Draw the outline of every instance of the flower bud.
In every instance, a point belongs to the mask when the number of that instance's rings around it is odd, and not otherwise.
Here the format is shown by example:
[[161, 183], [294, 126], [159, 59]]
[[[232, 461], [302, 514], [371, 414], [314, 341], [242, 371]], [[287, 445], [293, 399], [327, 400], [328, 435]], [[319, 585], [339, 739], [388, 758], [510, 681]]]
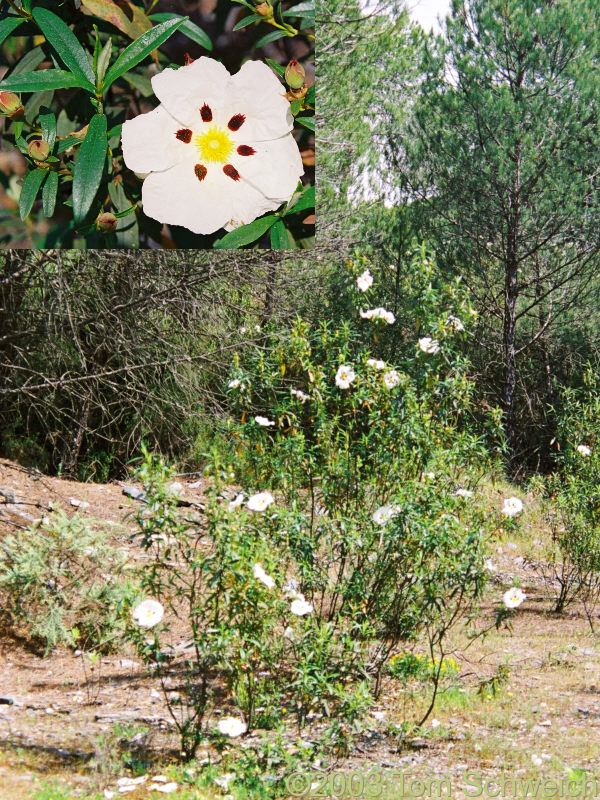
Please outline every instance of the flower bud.
[[272, 7], [269, 1], [265, 0], [265, 2], [260, 2], [255, 6], [254, 11], [261, 16], [268, 17], [272, 16]]
[[28, 152], [29, 156], [36, 162], [44, 162], [48, 158], [50, 151], [49, 144], [43, 140], [34, 140], [29, 143]]
[[96, 224], [98, 230], [104, 233], [111, 233], [116, 229], [117, 225], [117, 219], [114, 214], [107, 212], [103, 212], [97, 217]]
[[14, 93], [6, 91], [0, 91], [0, 113], [1, 113], [15, 119], [22, 116], [24, 111], [24, 108], [19, 97]]
[[303, 67], [296, 59], [292, 59], [289, 63], [285, 71], [285, 80], [289, 87], [296, 90], [300, 89], [304, 86], [305, 78], [305, 71]]

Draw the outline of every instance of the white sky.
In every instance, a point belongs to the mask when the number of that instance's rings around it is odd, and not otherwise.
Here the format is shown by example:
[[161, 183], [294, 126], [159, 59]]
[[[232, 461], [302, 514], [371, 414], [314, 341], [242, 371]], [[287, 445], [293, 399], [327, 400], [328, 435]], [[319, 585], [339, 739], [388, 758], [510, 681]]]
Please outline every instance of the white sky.
[[407, 0], [407, 5], [411, 18], [420, 24], [423, 29], [428, 32], [433, 28], [436, 33], [441, 31], [437, 19], [439, 17], [444, 18], [449, 11], [450, 7], [450, 0]]

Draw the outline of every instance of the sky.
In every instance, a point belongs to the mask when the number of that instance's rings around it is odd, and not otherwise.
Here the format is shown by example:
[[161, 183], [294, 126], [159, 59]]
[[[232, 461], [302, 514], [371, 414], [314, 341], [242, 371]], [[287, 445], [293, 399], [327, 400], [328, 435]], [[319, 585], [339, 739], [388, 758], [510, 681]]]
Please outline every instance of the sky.
[[[450, 6], [450, 0], [406, 0], [406, 4], [411, 18], [422, 26], [427, 33], [433, 28], [434, 32], [438, 33], [441, 29], [437, 21], [438, 16], [445, 17], [449, 10]], [[377, 0], [359, 0], [365, 11], [376, 4]]]
[[433, 28], [435, 32], [440, 32], [440, 27], [437, 21], [437, 17], [441, 16], [442, 20], [448, 12], [450, 7], [450, 0], [407, 0], [407, 5], [411, 18], [420, 24], [427, 33]]

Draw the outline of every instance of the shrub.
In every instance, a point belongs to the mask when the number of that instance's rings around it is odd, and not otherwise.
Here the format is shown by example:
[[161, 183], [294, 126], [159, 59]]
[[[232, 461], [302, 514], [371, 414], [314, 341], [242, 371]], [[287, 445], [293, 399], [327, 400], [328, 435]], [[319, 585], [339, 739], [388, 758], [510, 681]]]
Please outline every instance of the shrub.
[[[209, 734], [223, 679], [227, 681], [231, 704], [248, 726], [277, 725], [287, 710], [300, 730], [313, 713], [329, 719], [324, 742], [340, 752], [360, 732], [362, 719], [380, 688], [380, 679], [390, 654], [424, 635], [435, 666], [443, 665], [447, 632], [472, 609], [483, 588], [486, 521], [478, 506], [456, 492], [457, 486], [473, 485], [490, 462], [483, 442], [470, 428], [471, 385], [459, 346], [464, 327], [453, 324], [457, 309], [444, 310], [445, 328], [439, 321], [438, 295], [431, 287], [432, 263], [421, 251], [414, 261], [415, 282], [430, 331], [436, 335], [435, 353], [422, 350], [414, 333], [410, 357], [395, 365], [385, 351], [387, 322], [365, 319], [351, 264], [347, 287], [353, 318], [312, 328], [302, 320], [235, 365], [228, 384], [234, 411], [224, 430], [231, 443], [227, 462], [216, 451], [206, 474], [210, 483], [202, 517], [182, 520], [169, 481], [172, 474], [162, 461], [146, 453], [140, 473], [149, 502], [139, 515], [141, 542], [153, 558], [140, 577], [145, 594], [166, 605], [168, 613], [149, 641], [143, 631], [131, 628], [141, 653], [167, 674], [168, 633], [173, 615], [188, 622], [193, 645], [179, 709], [171, 701], [171, 710], [181, 732], [184, 752], [191, 757], [202, 737]], [[231, 496], [232, 470], [248, 492]]]
[[105, 649], [120, 631], [119, 614], [124, 601], [133, 591], [133, 585], [123, 580], [122, 570], [124, 559], [121, 552], [107, 543], [105, 532], [95, 530], [78, 514], [69, 519], [63, 511], [57, 510], [38, 526], [4, 538], [0, 547], [0, 596], [6, 620], [11, 627], [21, 629], [34, 642], [43, 644], [46, 654], [53, 646], [60, 645]]

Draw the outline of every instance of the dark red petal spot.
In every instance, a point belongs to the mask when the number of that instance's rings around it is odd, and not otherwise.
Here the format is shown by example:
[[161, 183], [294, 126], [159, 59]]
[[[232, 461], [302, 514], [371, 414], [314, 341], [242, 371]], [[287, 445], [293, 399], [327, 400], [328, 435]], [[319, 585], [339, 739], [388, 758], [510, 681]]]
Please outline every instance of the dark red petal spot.
[[194, 168], [195, 174], [199, 181], [202, 181], [206, 176], [207, 172], [207, 168], [201, 164], [197, 164]]
[[190, 143], [192, 136], [192, 130], [188, 129], [181, 129], [177, 131], [176, 136], [177, 139], [185, 143]]
[[237, 131], [241, 127], [245, 120], [245, 115], [241, 114], [236, 114], [229, 120], [228, 125], [229, 129], [233, 131]]
[[236, 181], [240, 180], [240, 176], [237, 170], [230, 164], [226, 164], [223, 168], [223, 172], [229, 177]]
[[204, 122], [211, 122], [213, 117], [211, 108], [205, 103], [200, 110], [201, 117]]
[[251, 146], [245, 145], [240, 145], [237, 149], [238, 154], [242, 155], [243, 156], [249, 156], [254, 155], [256, 151]]
[[194, 63], [195, 59], [190, 56], [187, 52], [184, 55], [184, 65], [187, 66], [193, 63]]

